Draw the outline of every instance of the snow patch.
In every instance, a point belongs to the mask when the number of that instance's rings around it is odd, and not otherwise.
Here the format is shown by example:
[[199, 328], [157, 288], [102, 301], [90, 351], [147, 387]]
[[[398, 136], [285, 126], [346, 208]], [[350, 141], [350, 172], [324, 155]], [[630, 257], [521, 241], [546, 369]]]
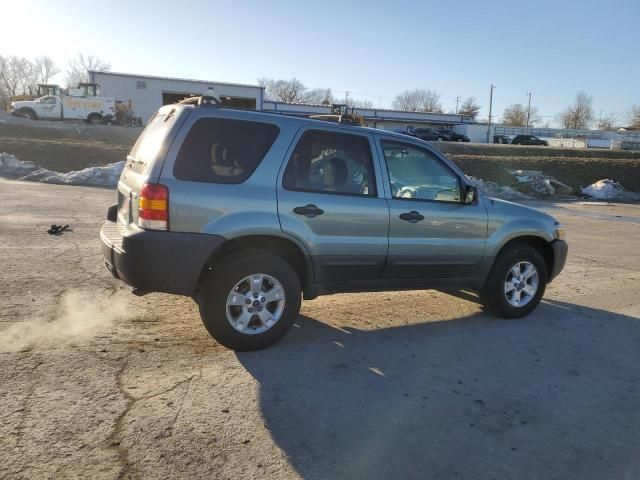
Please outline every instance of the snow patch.
[[586, 187], [581, 188], [582, 193], [590, 197], [600, 200], [621, 200], [640, 201], [640, 193], [630, 192], [625, 189], [620, 183], [610, 179], [602, 179]]
[[45, 169], [39, 169], [21, 178], [21, 180], [32, 181], [47, 183], [71, 185], [86, 186], [109, 187], [116, 187], [125, 163], [126, 162], [122, 161], [101, 167], [91, 167], [78, 171], [72, 171], [67, 173], [63, 173], [52, 171]]
[[540, 171], [526, 170], [514, 170], [509, 172], [516, 177], [517, 182], [514, 188], [523, 193], [541, 197], [555, 195], [566, 195], [571, 194], [572, 188], [551, 176], [547, 175]]
[[91, 167], [78, 171], [73, 171], [66, 173], [62, 173], [40, 168], [31, 162], [19, 160], [17, 157], [6, 153], [0, 153], [0, 176], [35, 182], [59, 184], [71, 185], [105, 187], [116, 187], [125, 163], [126, 162], [122, 161], [104, 166], [96, 167]]
[[0, 176], [15, 178], [26, 175], [38, 169], [36, 165], [30, 162], [23, 162], [13, 155], [5, 153], [0, 153]]
[[484, 193], [489, 196], [506, 200], [522, 200], [531, 199], [531, 197], [520, 192], [511, 187], [501, 185], [495, 182], [487, 181], [470, 176], [467, 177]]

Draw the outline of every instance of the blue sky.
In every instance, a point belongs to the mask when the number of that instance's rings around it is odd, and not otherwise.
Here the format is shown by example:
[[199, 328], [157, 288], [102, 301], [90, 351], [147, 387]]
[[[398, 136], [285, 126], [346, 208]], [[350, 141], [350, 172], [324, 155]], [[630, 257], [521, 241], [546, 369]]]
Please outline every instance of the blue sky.
[[351, 96], [388, 107], [396, 93], [405, 89], [430, 88], [440, 92], [445, 110], [454, 109], [456, 97], [475, 96], [483, 106], [482, 117], [488, 114], [489, 85], [495, 84], [494, 110], [499, 116], [507, 105], [527, 102], [526, 92], [531, 92], [544, 124], [569, 104], [580, 89], [593, 96], [595, 113], [616, 113], [621, 119], [632, 104], [640, 104], [638, 48], [640, 44], [640, 1], [597, 2], [591, 1], [482, 2], [478, 1], [400, 1], [375, 3], [371, 1], [225, 1], [183, 0], [169, 8], [159, 1], [117, 1], [103, 2], [0, 0], [4, 19], [0, 55], [50, 55], [63, 67], [77, 51], [97, 55], [111, 62], [114, 71], [255, 84], [257, 77], [297, 78], [310, 87], [331, 87], [335, 96], [343, 97], [347, 89]]

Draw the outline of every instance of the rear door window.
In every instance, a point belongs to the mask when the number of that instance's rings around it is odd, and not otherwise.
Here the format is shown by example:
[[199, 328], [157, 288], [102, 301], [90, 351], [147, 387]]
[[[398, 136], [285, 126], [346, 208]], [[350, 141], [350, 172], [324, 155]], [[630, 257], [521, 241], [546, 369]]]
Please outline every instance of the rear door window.
[[284, 174], [283, 181], [284, 188], [288, 190], [349, 195], [376, 196], [376, 190], [371, 151], [369, 140], [364, 136], [313, 130], [309, 130], [302, 135], [290, 159]]
[[274, 124], [231, 119], [203, 118], [196, 121], [187, 135], [178, 153], [173, 170], [175, 178], [188, 181], [233, 184], [242, 183], [252, 174], [278, 136], [279, 128]]

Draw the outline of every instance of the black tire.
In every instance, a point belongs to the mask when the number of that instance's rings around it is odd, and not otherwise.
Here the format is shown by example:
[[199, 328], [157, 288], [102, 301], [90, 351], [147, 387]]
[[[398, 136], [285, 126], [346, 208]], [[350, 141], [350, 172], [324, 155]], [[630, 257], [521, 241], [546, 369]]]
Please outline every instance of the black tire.
[[[536, 308], [544, 294], [548, 277], [546, 262], [540, 252], [534, 248], [527, 245], [516, 245], [499, 255], [493, 266], [481, 295], [481, 299], [487, 309], [496, 316], [508, 319], [521, 318], [527, 315]], [[538, 290], [529, 303], [521, 307], [516, 307], [510, 304], [505, 294], [505, 282], [510, 270], [516, 263], [525, 261], [533, 264], [538, 272]]]
[[[266, 348], [278, 342], [289, 330], [297, 318], [301, 303], [301, 289], [299, 277], [289, 263], [279, 256], [268, 251], [256, 250], [245, 250], [231, 255], [223, 260], [207, 273], [202, 283], [198, 302], [202, 321], [209, 334], [221, 344], [236, 351], [248, 351]], [[280, 282], [284, 290], [285, 296], [284, 309], [279, 320], [270, 328], [263, 333], [253, 334], [242, 333], [234, 328], [227, 318], [227, 297], [236, 284], [245, 277], [258, 273], [262, 273], [272, 276]]]
[[88, 123], [92, 125], [96, 125], [100, 124], [102, 120], [102, 116], [101, 115], [96, 113], [93, 113], [89, 115], [87, 119]]
[[24, 110], [22, 112], [25, 118], [27, 118], [31, 120], [36, 120], [39, 118], [38, 117], [34, 110], [28, 109]]

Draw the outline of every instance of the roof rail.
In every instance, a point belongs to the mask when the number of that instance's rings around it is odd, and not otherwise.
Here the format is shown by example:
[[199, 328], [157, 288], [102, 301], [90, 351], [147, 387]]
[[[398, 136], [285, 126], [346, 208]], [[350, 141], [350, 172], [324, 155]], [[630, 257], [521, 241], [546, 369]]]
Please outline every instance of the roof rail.
[[216, 105], [220, 106], [221, 105], [220, 101], [216, 97], [208, 95], [201, 95], [197, 96], [194, 96], [186, 98], [178, 102], [178, 104], [189, 105], [193, 105], [200, 106], [205, 105], [212, 106]]

